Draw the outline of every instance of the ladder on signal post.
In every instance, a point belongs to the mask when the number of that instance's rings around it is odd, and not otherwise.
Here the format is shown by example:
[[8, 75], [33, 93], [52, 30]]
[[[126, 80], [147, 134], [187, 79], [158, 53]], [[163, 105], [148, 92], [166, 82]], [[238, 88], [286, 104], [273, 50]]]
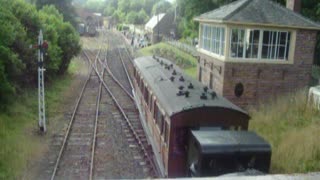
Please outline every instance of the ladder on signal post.
[[38, 96], [39, 114], [39, 124], [40, 132], [41, 132], [45, 133], [47, 129], [46, 128], [45, 102], [45, 98], [44, 79], [44, 71], [45, 71], [44, 67], [44, 63], [43, 59], [44, 55], [43, 55], [45, 51], [48, 47], [48, 45], [46, 41], [44, 43], [43, 38], [42, 30], [40, 30], [38, 40], [38, 83]]

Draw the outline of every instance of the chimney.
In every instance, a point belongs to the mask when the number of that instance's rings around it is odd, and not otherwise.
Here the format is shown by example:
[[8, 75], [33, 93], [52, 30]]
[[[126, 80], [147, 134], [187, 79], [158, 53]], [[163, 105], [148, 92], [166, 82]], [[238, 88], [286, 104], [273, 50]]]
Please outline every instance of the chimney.
[[291, 10], [297, 13], [300, 13], [301, 9], [301, 0], [286, 0], [286, 7]]

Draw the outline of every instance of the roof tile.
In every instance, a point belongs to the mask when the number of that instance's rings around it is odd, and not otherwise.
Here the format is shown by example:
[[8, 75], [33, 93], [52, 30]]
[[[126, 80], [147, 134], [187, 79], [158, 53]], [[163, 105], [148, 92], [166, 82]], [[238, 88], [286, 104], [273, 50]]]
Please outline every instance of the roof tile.
[[304, 29], [304, 28], [309, 29], [320, 29], [320, 25], [318, 23], [314, 22], [307, 18], [270, 0], [238, 0], [233, 3], [226, 5], [212, 11], [203, 14], [195, 18], [196, 21], [204, 21], [211, 20], [220, 21], [224, 23], [252, 24], [260, 24], [276, 26], [286, 26]]

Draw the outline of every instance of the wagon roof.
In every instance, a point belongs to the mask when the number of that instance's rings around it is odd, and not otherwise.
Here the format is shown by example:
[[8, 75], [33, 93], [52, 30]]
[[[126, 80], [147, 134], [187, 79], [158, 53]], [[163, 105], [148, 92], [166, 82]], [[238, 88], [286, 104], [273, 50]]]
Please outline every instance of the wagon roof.
[[[142, 78], [147, 82], [147, 85], [151, 91], [151, 93], [155, 94], [161, 106], [169, 116], [173, 115], [180, 112], [192, 109], [204, 107], [209, 107], [222, 108], [248, 115], [247, 113], [226, 99], [219, 95], [217, 95], [214, 91], [209, 88], [207, 92], [203, 91], [205, 86], [198, 81], [185, 74], [179, 67], [175, 65], [170, 61], [160, 57], [156, 57], [158, 60], [151, 56], [146, 57], [141, 57], [134, 60], [134, 63], [138, 70], [141, 74]], [[183, 87], [182, 94], [184, 95], [176, 95], [180, 91], [179, 87]], [[207, 99], [201, 99], [200, 96], [204, 93], [207, 97]], [[189, 97], [186, 97], [184, 93], [185, 91], [189, 91]], [[192, 84], [193, 88], [191, 89], [187, 87]], [[175, 71], [177, 75], [173, 75], [173, 71]], [[170, 81], [172, 77], [174, 77], [174, 81]], [[184, 81], [178, 80], [183, 77]], [[216, 94], [214, 98], [211, 94]], [[171, 66], [168, 70], [168, 68], [171, 64]]]
[[257, 133], [246, 131], [225, 131], [221, 130], [213, 131], [207, 131], [199, 130], [197, 131], [192, 131], [193, 136], [200, 146], [202, 154], [220, 154], [240, 152], [271, 152], [271, 147], [268, 142], [267, 142], [261, 137], [256, 134]]

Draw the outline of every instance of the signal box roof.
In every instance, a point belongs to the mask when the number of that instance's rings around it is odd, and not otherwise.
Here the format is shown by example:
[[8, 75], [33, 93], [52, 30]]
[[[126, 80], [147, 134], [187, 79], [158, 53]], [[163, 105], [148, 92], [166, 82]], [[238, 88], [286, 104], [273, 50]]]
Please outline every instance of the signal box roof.
[[200, 146], [202, 154], [227, 154], [252, 152], [271, 153], [271, 147], [268, 142], [267, 142], [262, 138], [253, 132], [245, 131], [225, 131], [221, 130], [213, 131], [193, 130], [195, 131], [191, 131], [192, 135]]
[[195, 21], [206, 22], [211, 22], [233, 24], [252, 25], [256, 25], [277, 27], [286, 27], [300, 29], [309, 29], [320, 30], [320, 25], [317, 23], [281, 5], [270, 0], [239, 0], [203, 14], [199, 16], [194, 19]]
[[229, 101], [221, 96], [216, 94], [213, 90], [209, 89], [205, 92], [205, 86], [198, 81], [185, 74], [179, 67], [175, 65], [170, 61], [166, 59], [158, 57], [146, 56], [148, 57], [141, 57], [134, 60], [134, 63], [140, 73], [142, 78], [145, 80], [148, 87], [157, 98], [163, 108], [169, 116], [171, 116], [180, 112], [203, 107], [223, 109], [227, 112], [234, 111], [239, 113], [249, 118], [248, 114], [237, 106], [233, 104]]

